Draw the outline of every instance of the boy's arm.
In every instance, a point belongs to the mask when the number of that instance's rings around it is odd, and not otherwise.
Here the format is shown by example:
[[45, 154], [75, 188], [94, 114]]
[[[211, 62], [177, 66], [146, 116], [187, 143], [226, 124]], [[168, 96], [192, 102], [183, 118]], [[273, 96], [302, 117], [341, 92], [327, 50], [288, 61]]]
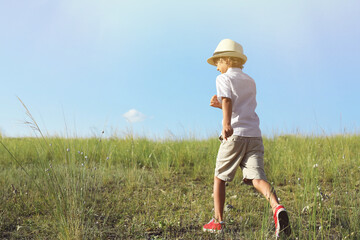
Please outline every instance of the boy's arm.
[[232, 105], [232, 102], [230, 98], [222, 97], [222, 103], [223, 119], [223, 123], [222, 136], [225, 140], [233, 134], [233, 129], [231, 126]]
[[210, 106], [222, 109], [222, 105], [218, 100], [217, 95], [215, 95], [211, 98], [210, 102]]

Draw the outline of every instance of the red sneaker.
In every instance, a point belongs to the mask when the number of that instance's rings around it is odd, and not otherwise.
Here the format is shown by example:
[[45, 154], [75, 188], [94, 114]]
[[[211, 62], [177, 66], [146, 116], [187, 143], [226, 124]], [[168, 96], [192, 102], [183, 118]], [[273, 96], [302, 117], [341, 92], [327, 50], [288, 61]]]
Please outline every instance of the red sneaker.
[[276, 238], [279, 238], [279, 234], [283, 232], [288, 236], [291, 234], [291, 229], [290, 227], [288, 215], [284, 206], [280, 205], [278, 205], [275, 210], [274, 216], [275, 226], [275, 234]]
[[224, 222], [217, 223], [216, 224], [215, 219], [212, 219], [209, 223], [204, 225], [203, 228], [203, 230], [204, 232], [219, 233], [223, 232], [224, 224]]

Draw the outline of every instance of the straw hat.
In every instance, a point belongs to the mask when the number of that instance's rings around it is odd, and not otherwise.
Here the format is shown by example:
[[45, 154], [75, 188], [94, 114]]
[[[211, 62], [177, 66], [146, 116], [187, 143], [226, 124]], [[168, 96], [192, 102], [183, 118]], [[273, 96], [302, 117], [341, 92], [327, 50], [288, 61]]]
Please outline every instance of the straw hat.
[[213, 56], [208, 59], [207, 62], [212, 65], [217, 66], [214, 62], [215, 59], [221, 57], [236, 57], [242, 59], [243, 63], [244, 64], [247, 60], [246, 54], [245, 56], [243, 52], [243, 47], [238, 43], [230, 39], [224, 39], [222, 40], [221, 40], [214, 52]]

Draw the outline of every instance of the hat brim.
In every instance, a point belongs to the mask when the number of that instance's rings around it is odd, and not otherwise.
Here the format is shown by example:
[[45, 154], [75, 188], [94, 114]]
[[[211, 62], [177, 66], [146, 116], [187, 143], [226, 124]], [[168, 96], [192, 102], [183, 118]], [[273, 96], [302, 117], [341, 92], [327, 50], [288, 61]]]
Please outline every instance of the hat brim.
[[207, 60], [208, 63], [214, 66], [216, 66], [214, 60], [220, 57], [233, 57], [240, 58], [243, 62], [244, 65], [247, 60], [247, 59], [246, 55], [236, 52], [225, 52], [223, 53], [217, 53], [213, 55], [213, 56], [208, 59]]

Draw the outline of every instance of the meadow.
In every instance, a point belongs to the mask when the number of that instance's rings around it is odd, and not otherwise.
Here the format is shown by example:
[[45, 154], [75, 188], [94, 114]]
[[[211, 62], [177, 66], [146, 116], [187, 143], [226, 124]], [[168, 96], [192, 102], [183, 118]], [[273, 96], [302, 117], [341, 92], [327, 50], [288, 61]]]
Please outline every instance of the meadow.
[[[274, 225], [271, 210], [265, 199], [249, 186], [242, 184], [241, 170], [238, 171], [236, 179], [227, 185], [226, 202], [226, 232], [220, 236], [202, 232], [202, 226], [211, 219], [213, 212], [212, 186], [216, 155], [220, 143], [215, 137], [204, 140], [189, 139], [175, 140], [153, 140], [129, 135], [125, 137], [64, 138], [60, 137], [14, 138], [0, 137], [0, 239], [274, 239]], [[291, 239], [360, 239], [360, 233], [360, 177], [360, 135], [312, 136], [291, 135], [264, 137], [265, 155], [265, 169], [268, 179], [276, 190], [278, 196], [289, 212], [292, 230]]]

